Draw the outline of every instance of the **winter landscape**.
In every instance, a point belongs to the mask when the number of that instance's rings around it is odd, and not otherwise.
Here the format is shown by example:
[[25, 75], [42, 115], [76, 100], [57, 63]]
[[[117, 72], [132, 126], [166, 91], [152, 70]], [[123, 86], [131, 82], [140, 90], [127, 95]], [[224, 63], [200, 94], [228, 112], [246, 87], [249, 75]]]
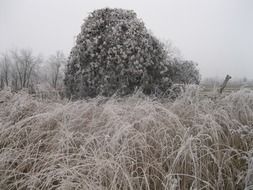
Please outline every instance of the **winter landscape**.
[[47, 56], [35, 53], [32, 48], [11, 48], [1, 52], [0, 63], [0, 190], [33, 190], [37, 189], [66, 190], [78, 189], [103, 190], [189, 190], [230, 190], [253, 189], [253, 81], [248, 74], [233, 77], [233, 71], [226, 68], [224, 75], [211, 77], [203, 76], [197, 62], [184, 57], [174, 43], [162, 40], [152, 33], [138, 13], [131, 9], [119, 8], [109, 8], [108, 6], [91, 10], [80, 24], [79, 33], [72, 35], [77, 35], [69, 53], [59, 50]]

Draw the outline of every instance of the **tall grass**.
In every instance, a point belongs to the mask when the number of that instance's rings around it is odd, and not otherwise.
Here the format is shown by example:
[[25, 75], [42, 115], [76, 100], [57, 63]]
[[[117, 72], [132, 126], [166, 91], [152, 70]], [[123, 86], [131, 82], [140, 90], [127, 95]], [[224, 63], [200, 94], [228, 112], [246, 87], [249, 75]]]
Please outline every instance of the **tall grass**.
[[219, 97], [215, 99], [200, 97], [198, 87], [189, 87], [184, 94], [172, 102], [167, 99], [161, 101], [146, 97], [138, 93], [130, 97], [122, 98], [113, 97], [108, 100], [101, 97], [95, 99], [72, 102], [44, 102], [31, 97], [27, 93], [14, 94], [4, 91], [0, 92], [0, 154], [0, 189], [89, 189], [93, 190], [112, 189], [133, 190], [137, 189], [154, 190], [167, 189], [171, 190], [184, 189], [208, 189], [212, 190], [223, 189], [253, 189], [253, 91], [247, 90], [241, 90], [224, 97]]

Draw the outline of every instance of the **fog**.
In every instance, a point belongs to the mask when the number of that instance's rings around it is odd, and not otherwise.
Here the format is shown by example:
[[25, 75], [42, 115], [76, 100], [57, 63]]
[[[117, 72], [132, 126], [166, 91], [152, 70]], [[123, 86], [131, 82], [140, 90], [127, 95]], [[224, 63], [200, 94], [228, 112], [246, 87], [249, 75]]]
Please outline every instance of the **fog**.
[[252, 78], [253, 70], [253, 55], [252, 51], [253, 47], [253, 1], [249, 0], [176, 0], [136, 1], [132, 0], [124, 1], [117, 0], [105, 1], [94, 0], [90, 1], [78, 0], [73, 1], [69, 0], [0, 0], [0, 52], [4, 52], [14, 48], [30, 48], [37, 54], [41, 53], [45, 56], [54, 53], [58, 50], [62, 50], [67, 56], [75, 42], [75, 37], [80, 31], [80, 27], [89, 13], [96, 9], [106, 7], [132, 9], [137, 13], [138, 17], [142, 19], [155, 36], [164, 41], [169, 40], [180, 50], [182, 56], [186, 59], [190, 59], [197, 62], [199, 65], [200, 72], [203, 77], [224, 77], [227, 73], [235, 77], [245, 77]]

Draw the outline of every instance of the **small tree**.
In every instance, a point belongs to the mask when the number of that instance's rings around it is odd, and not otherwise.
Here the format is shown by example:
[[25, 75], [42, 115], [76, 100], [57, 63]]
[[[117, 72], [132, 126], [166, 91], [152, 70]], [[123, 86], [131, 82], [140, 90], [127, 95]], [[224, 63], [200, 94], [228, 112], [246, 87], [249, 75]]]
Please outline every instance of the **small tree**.
[[52, 55], [50, 56], [48, 61], [49, 65], [49, 72], [50, 84], [51, 84], [53, 88], [57, 89], [58, 85], [60, 79], [63, 79], [63, 75], [62, 68], [66, 63], [66, 59], [62, 51], [57, 51], [55, 55]]
[[23, 49], [18, 51], [13, 51], [11, 52], [13, 61], [13, 69], [12, 74], [16, 89], [13, 90], [16, 90], [24, 88], [28, 88], [34, 81], [35, 83], [36, 71], [36, 67], [41, 63], [41, 59], [40, 57], [36, 57], [32, 55], [32, 51], [30, 50]]
[[7, 86], [8, 88], [10, 81], [10, 76], [11, 64], [11, 60], [8, 54], [2, 54], [2, 56], [0, 60], [0, 86], [1, 90], [4, 86]]

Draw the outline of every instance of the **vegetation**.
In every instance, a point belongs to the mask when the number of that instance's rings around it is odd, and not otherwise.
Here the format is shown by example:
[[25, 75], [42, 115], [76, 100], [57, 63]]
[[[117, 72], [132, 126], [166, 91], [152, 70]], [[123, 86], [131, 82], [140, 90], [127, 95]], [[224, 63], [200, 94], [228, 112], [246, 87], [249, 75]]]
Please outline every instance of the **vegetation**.
[[[212, 92], [204, 90], [209, 95], [204, 95], [200, 86], [188, 85], [200, 83], [200, 75], [195, 63], [181, 58], [173, 50], [171, 46], [165, 45], [148, 32], [144, 24], [133, 11], [107, 8], [93, 11], [86, 20], [67, 61], [62, 52], [57, 52], [45, 60], [40, 56], [36, 56], [29, 50], [10, 51], [0, 57], [0, 189], [20, 190], [29, 189], [88, 189], [133, 190], [137, 189], [148, 190], [206, 189], [213, 190], [225, 189], [230, 190], [245, 189], [253, 189], [253, 90], [241, 89], [236, 92], [220, 93], [216, 90]], [[59, 98], [59, 92], [63, 91], [64, 82], [67, 97], [78, 98], [75, 102], [63, 97]], [[209, 89], [217, 84], [211, 79], [202, 83]], [[45, 96], [37, 96], [42, 89], [50, 93]], [[244, 79], [243, 84], [250, 83], [249, 79]], [[51, 92], [55, 92], [57, 96], [52, 96]], [[65, 76], [63, 71], [66, 64]]]
[[198, 87], [190, 86], [183, 95], [179, 97], [173, 102], [168, 99], [163, 102], [151, 99], [139, 93], [123, 98], [114, 97], [107, 99], [100, 97], [84, 101], [69, 102], [63, 101], [49, 103], [35, 99], [22, 91], [16, 94], [6, 91], [0, 91], [0, 189], [121, 189], [216, 189], [251, 189], [253, 185], [252, 165], [253, 135], [252, 127], [253, 117], [253, 91], [245, 89], [218, 99], [200, 98]]
[[[166, 93], [173, 83], [178, 81], [181, 83], [199, 83], [200, 78], [199, 73], [195, 66], [192, 62], [184, 61], [176, 59], [178, 61], [171, 60], [171, 57], [164, 44], [154, 37], [146, 28], [143, 22], [137, 18], [136, 14], [132, 11], [120, 9], [111, 9], [107, 8], [96, 10], [91, 13], [81, 28], [81, 32], [77, 38], [76, 43], [71, 52], [67, 66], [65, 81], [67, 96], [75, 98], [92, 97], [99, 95], [110, 96], [117, 92], [120, 95], [126, 95], [131, 94], [137, 89], [142, 89], [143, 93], [148, 95], [153, 94], [160, 95]], [[182, 81], [177, 80], [183, 76]]]
[[32, 50], [26, 49], [21, 49], [19, 50], [12, 50], [6, 53], [5, 53], [0, 56], [0, 90], [6, 88], [10, 88], [11, 90], [16, 92], [23, 89], [29, 89], [29, 92], [34, 93], [39, 86], [47, 84], [51, 86], [52, 90], [56, 89], [57, 90], [62, 90], [63, 86], [63, 80], [64, 74], [63, 69], [66, 64], [66, 59], [63, 53], [59, 51], [52, 55], [50, 55], [48, 59], [44, 60], [42, 56], [37, 55], [37, 56], [33, 54]]

